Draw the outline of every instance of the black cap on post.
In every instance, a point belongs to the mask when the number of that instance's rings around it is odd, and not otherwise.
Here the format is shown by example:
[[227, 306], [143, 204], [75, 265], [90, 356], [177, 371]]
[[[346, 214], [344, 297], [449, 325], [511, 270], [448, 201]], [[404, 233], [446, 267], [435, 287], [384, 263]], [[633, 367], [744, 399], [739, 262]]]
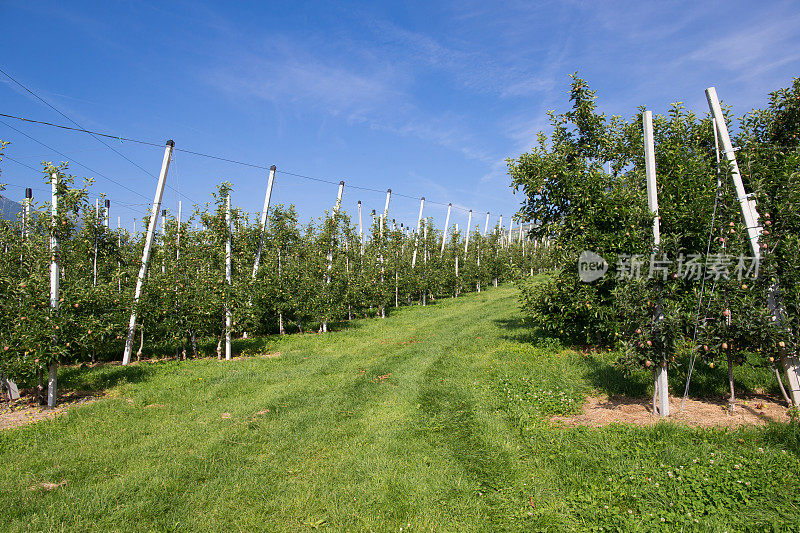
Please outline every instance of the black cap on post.
[[25, 195], [26, 199], [32, 199], [33, 195], [32, 194], [32, 189], [30, 188], [26, 188], [25, 191]]
[[166, 217], [167, 213], [167, 210], [165, 209], [163, 209], [161, 215], [162, 213], [162, 217]]
[[175, 143], [173, 142], [175, 141], [171, 140], [172, 139], [166, 141], [166, 146], [169, 146], [174, 148]]
[[391, 188], [387, 189], [388, 194], [389, 193], [393, 192], [392, 191]]
[[107, 199], [105, 201], [105, 208], [108, 209], [110, 208], [110, 201], [111, 200]]
[[276, 165], [273, 164], [270, 168], [271, 171], [275, 172], [276, 170]]
[[341, 181], [340, 181], [339, 185], [343, 186], [345, 183], [343, 180]]
[[423, 197], [425, 196], [421, 197], [421, 201], [425, 201], [425, 197]]

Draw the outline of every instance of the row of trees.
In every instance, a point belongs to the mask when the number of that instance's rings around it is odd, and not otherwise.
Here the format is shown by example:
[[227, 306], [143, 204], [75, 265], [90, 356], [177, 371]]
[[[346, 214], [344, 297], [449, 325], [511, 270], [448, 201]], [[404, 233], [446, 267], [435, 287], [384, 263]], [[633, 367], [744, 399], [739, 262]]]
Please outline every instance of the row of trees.
[[[253, 266], [262, 231], [258, 218], [232, 207], [228, 224], [226, 204], [232, 187], [224, 182], [207, 205], [196, 206], [183, 222], [171, 215], [161, 218], [137, 312], [137, 345], [153, 339], [170, 344], [181, 357], [196, 355], [198, 339], [218, 338], [218, 355], [226, 332], [235, 336], [326, 330], [329, 324], [357, 317], [382, 316], [397, 306], [431, 301], [489, 287], [545, 268], [551, 254], [545, 246], [502, 233], [497, 226], [484, 235], [473, 227], [467, 247], [465, 232], [450, 231], [442, 250], [443, 233], [425, 218], [418, 233], [409, 233], [374, 216], [363, 238], [347, 213], [335, 210], [303, 226], [294, 207], [278, 205], [270, 207], [259, 268], [253, 277]], [[125, 338], [145, 236], [109, 227], [103, 204], [89, 202], [91, 179], [78, 184], [65, 165], [46, 165], [43, 172], [46, 183], [58, 176], [58, 209], [54, 218], [50, 203], [34, 206], [29, 217], [0, 223], [0, 374], [25, 382], [34, 382], [50, 365], [120, 356]], [[50, 237], [58, 241], [60, 296], [56, 311], [50, 303]], [[232, 242], [230, 283], [226, 281], [226, 243]], [[230, 329], [225, 328], [226, 311], [231, 313]]]
[[[760, 262], [753, 273], [749, 239], [728, 165], [716, 147], [714, 124], [710, 115], [699, 116], [675, 102], [667, 114], [654, 116], [655, 152], [661, 237], [659, 250], [653, 250], [653, 213], [648, 209], [642, 120], [643, 108], [630, 120], [597, 112], [595, 94], [585, 81], [574, 75], [570, 95], [573, 107], [563, 114], [551, 113], [552, 135], [540, 134], [536, 147], [508, 163], [514, 189], [524, 190], [523, 219], [536, 223], [533, 238], [548, 237], [567, 259], [549, 284], [526, 286], [523, 307], [547, 333], [574, 342], [617, 347], [623, 355], [619, 363], [627, 368], [663, 367], [698, 356], [702, 364], [741, 364], [747, 361], [774, 368], [780, 360], [790, 367], [800, 339], [800, 275], [795, 263], [800, 251], [800, 80], [770, 95], [769, 106], [736, 119], [730, 109], [723, 108], [728, 123], [739, 124], [733, 140], [745, 187], [760, 212]], [[588, 284], [579, 279], [577, 259], [584, 249], [599, 253], [610, 265], [609, 273]], [[645, 261], [637, 273], [631, 260]], [[651, 263], [661, 266], [651, 273]]]

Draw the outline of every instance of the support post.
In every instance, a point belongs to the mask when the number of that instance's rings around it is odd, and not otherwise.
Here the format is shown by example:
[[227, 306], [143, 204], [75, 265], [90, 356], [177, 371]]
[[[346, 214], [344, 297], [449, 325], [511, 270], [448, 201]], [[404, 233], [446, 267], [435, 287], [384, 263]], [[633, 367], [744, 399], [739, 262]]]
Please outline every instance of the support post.
[[180, 257], [180, 243], [181, 231], [182, 209], [182, 203], [179, 199], [178, 205], [178, 209], [176, 235], [176, 264]]
[[225, 252], [225, 281], [228, 288], [228, 293], [225, 302], [225, 360], [232, 360], [231, 332], [232, 320], [232, 314], [230, 306], [230, 289], [232, 282], [232, 270], [231, 266], [232, 256], [232, 250], [231, 241], [232, 237], [231, 224], [231, 200], [230, 191], [227, 192], [225, 218], [227, 236]]
[[363, 257], [364, 251], [364, 237], [362, 217], [362, 204], [360, 200], [357, 202], [358, 214], [359, 233], [360, 245], [360, 252]]
[[25, 193], [25, 198], [23, 214], [23, 223], [22, 234], [23, 238], [27, 238], [29, 230], [28, 231], [28, 226], [30, 222], [30, 215], [32, 199], [33, 197], [31, 188], [26, 188]]
[[391, 194], [392, 193], [391, 189], [387, 189], [387, 194], [385, 204], [384, 214], [384, 218], [388, 216], [388, 211], [390, 202]]
[[161, 222], [162, 246], [164, 253], [162, 259], [162, 274], [165, 273], [166, 267], [166, 236], [167, 210], [163, 209], [161, 212], [162, 219]]
[[[658, 252], [660, 244], [660, 228], [659, 223], [656, 173], [652, 111], [645, 111], [643, 115], [643, 128], [648, 207], [653, 214], [654, 253]], [[659, 416], [664, 418], [669, 416], [669, 398], [667, 360], [666, 354], [660, 353], [661, 358], [655, 370], [655, 381], [654, 385], [658, 396], [658, 408]], [[656, 326], [663, 318], [662, 307], [660, 301], [655, 310], [654, 322]]]
[[[57, 235], [58, 227], [58, 183], [59, 179], [58, 172], [51, 172], [51, 214], [52, 218], [50, 242], [51, 261], [50, 268], [50, 307], [52, 315], [56, 315], [59, 307], [59, 274], [60, 268], [59, 243]], [[57, 371], [58, 365], [55, 360], [49, 364], [48, 373], [47, 400], [48, 407], [55, 407], [57, 402]], [[58, 340], [54, 339], [54, 346]]]
[[252, 273], [252, 278], [255, 279], [259, 268], [265, 237], [268, 213], [276, 170], [276, 166], [273, 164], [270, 168], [267, 187], [261, 218], [261, 232]]
[[415, 234], [415, 245], [413, 254], [412, 259], [412, 270], [415, 266], [418, 248], [418, 241], [421, 225], [423, 211], [425, 199], [423, 196], [421, 200], [417, 226]]
[[[327, 270], [325, 280], [326, 285], [330, 284], [333, 259], [333, 243], [332, 241], [327, 256]], [[333, 209], [334, 220], [338, 214], [341, 205], [343, 194], [343, 190], [345, 183], [344, 181], [340, 181], [335, 205]], [[322, 331], [327, 333], [327, 318], [323, 318]]]
[[716, 121], [716, 125], [723, 151], [731, 166], [731, 175], [746, 227], [753, 256], [756, 260], [760, 259], [760, 248], [758, 242], [762, 229], [758, 221], [758, 214], [753, 203], [749, 202], [749, 197], [744, 188], [739, 168], [728, 130], [715, 88], [710, 86], [706, 91], [707, 100], [713, 117]]
[[167, 141], [158, 183], [156, 189], [149, 222], [141, 263], [134, 294], [132, 311], [129, 323], [122, 364], [127, 366], [130, 362], [137, 312], [136, 308], [141, 294], [142, 287], [148, 266], [152, 244], [153, 237], [163, 194], [164, 187], [174, 145], [173, 140]]
[[484, 238], [487, 235], [488, 231], [489, 222], [490, 216], [490, 212], [487, 212], [486, 216], [485, 227], [483, 233]]
[[468, 223], [466, 227], [465, 244], [464, 252], [465, 254], [465, 259], [466, 261], [466, 256], [468, 249], [469, 240], [471, 229], [472, 210], [470, 208], [468, 216]]
[[449, 230], [449, 223], [452, 206], [452, 203], [448, 203], [448, 205], [445, 224], [443, 229], [442, 244], [441, 248], [440, 257], [442, 257], [444, 252], [447, 239], [447, 235]]
[[[121, 250], [121, 217], [118, 216], [117, 224], [118, 236], [118, 250]], [[117, 271], [118, 279], [118, 293], [121, 293], [121, 263], [118, 258], [118, 273]]]
[[[343, 194], [343, 190], [345, 183], [344, 181], [340, 181], [338, 190], [336, 203], [333, 212], [335, 217], [338, 213], [341, 205]], [[388, 207], [388, 199], [387, 201], [387, 209]]]
[[104, 217], [104, 225], [106, 229], [109, 229], [110, 209], [110, 205], [111, 203], [109, 199], [106, 199], [104, 203], [105, 210]]
[[[760, 260], [760, 251], [759, 238], [763, 229], [759, 222], [759, 215], [756, 209], [756, 202], [749, 197], [744, 188], [739, 168], [728, 130], [715, 88], [710, 86], [706, 91], [707, 98], [725, 156], [730, 164], [732, 178], [748, 234], [752, 254], [758, 264]], [[781, 358], [790, 388], [789, 393], [794, 406], [800, 406], [800, 359], [793, 353]], [[771, 288], [768, 300], [768, 306], [777, 320], [781, 320], [782, 316], [781, 305], [777, 285]]]
[[[93, 269], [93, 286], [97, 286], [97, 257], [98, 253], [97, 230], [94, 226], [94, 250], [92, 267]], [[99, 201], [97, 198], [95, 204], [95, 209], [94, 220], [93, 224], [99, 220]]]

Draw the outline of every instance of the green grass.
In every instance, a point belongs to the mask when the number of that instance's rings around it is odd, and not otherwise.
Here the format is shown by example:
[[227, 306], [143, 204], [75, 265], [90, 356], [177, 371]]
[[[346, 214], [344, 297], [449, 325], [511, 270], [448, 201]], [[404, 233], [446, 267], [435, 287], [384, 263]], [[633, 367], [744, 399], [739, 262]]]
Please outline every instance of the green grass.
[[[522, 322], [514, 287], [502, 287], [425, 307], [404, 308], [385, 320], [358, 321], [345, 330], [324, 335], [298, 335], [254, 341], [248, 346], [282, 354], [279, 358], [247, 357], [228, 362], [213, 359], [62, 370], [61, 386], [107, 391], [107, 399], [71, 410], [58, 419], [0, 433], [0, 520], [5, 531], [138, 531], [254, 530], [301, 531], [314, 529], [379, 531], [658, 530], [708, 531], [796, 529], [800, 515], [800, 431], [789, 425], [732, 431], [692, 429], [665, 423], [652, 427], [563, 428], [549, 421], [549, 415], [575, 412], [590, 390], [645, 392], [641, 376], [624, 376], [613, 370], [607, 354], [585, 354], [563, 349], [553, 341], [536, 338]], [[51, 492], [36, 488], [40, 482], [68, 482]]]

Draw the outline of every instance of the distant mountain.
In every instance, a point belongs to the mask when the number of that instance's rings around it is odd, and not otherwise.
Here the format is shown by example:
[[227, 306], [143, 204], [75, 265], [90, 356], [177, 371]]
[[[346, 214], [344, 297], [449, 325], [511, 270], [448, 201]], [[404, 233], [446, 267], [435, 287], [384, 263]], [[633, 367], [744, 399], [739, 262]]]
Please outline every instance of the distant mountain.
[[23, 211], [23, 206], [17, 202], [0, 195], [0, 219], [5, 220], [17, 220], [17, 215]]

